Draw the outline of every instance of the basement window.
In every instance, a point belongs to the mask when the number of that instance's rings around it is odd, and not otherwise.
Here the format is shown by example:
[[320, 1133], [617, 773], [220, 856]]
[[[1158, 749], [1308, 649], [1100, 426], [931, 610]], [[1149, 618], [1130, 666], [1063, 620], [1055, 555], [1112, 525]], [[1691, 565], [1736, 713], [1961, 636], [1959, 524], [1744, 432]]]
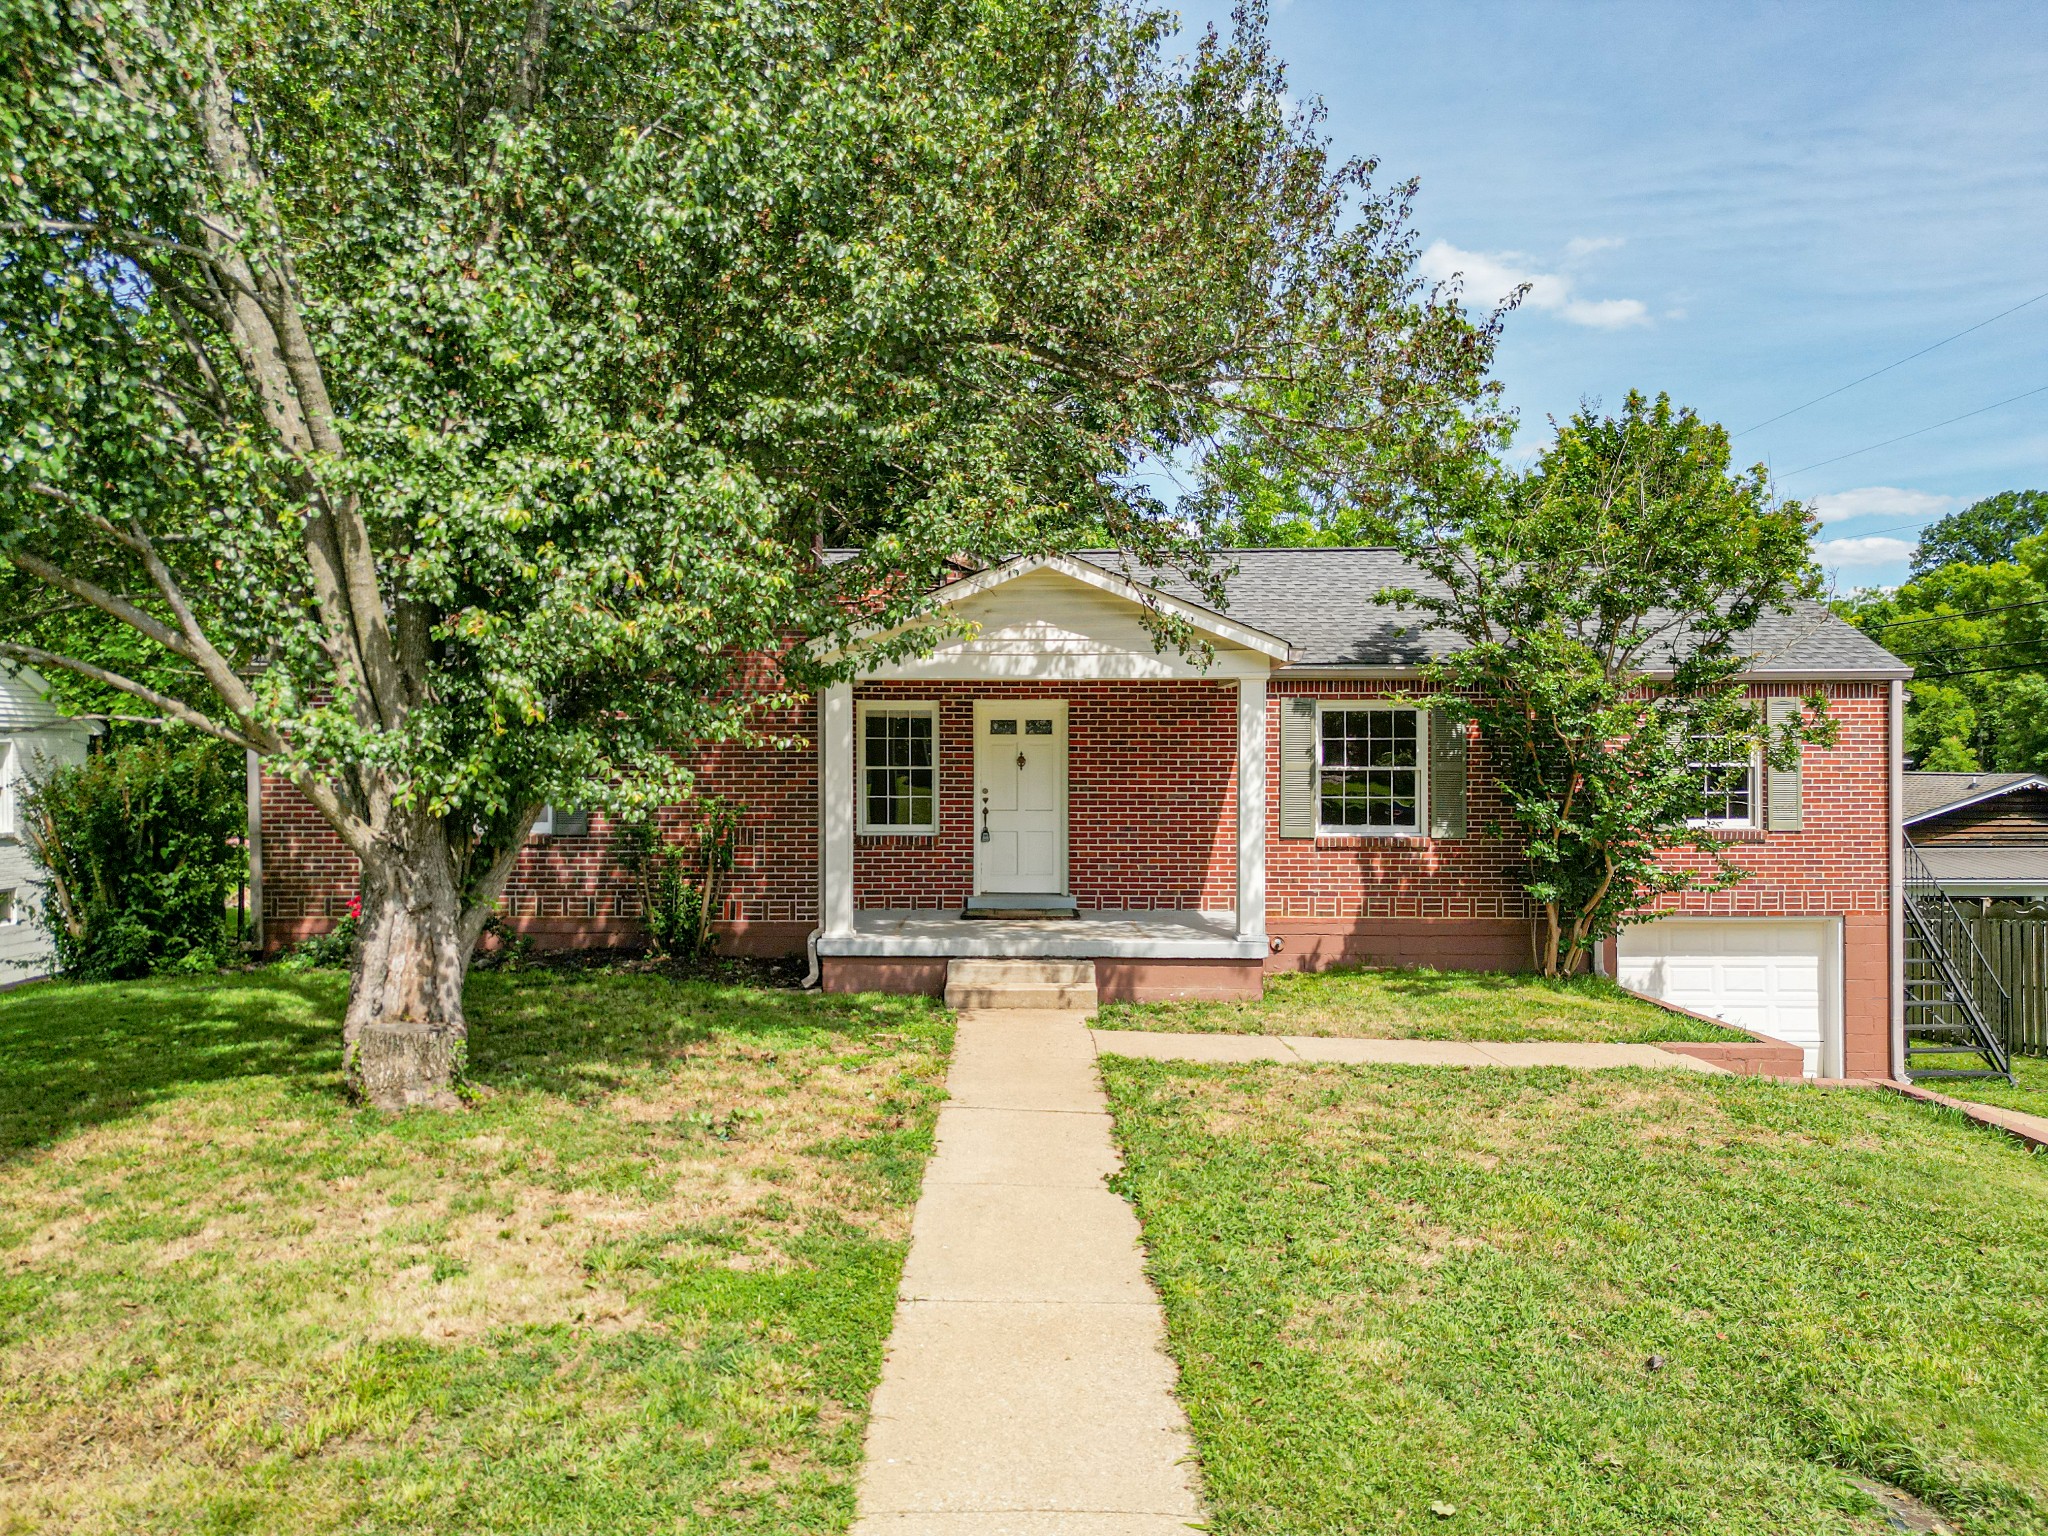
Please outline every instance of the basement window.
[[862, 833], [927, 835], [937, 833], [936, 794], [938, 706], [934, 703], [865, 704], [860, 705], [860, 829]]

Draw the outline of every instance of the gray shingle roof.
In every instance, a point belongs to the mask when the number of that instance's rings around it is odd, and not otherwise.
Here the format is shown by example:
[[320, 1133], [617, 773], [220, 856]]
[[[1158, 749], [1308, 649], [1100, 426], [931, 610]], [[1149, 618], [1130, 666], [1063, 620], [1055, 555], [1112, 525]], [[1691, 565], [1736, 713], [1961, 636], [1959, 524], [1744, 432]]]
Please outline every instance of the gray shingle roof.
[[[1377, 592], [1391, 588], [1441, 591], [1389, 548], [1235, 548], [1214, 553], [1218, 567], [1235, 570], [1226, 580], [1226, 616], [1290, 642], [1296, 651], [1291, 665], [1302, 667], [1396, 669], [1418, 666], [1453, 652], [1457, 639], [1446, 631], [1426, 627], [1421, 614], [1374, 601]], [[1753, 673], [1797, 677], [1825, 674], [1888, 679], [1910, 676], [1908, 666], [1818, 603], [1801, 601], [1787, 613], [1768, 613], [1746, 637], [1742, 648], [1755, 657]], [[1078, 557], [1188, 601], [1203, 601], [1180, 576], [1126, 567], [1114, 551], [1083, 551]], [[845, 559], [848, 552], [828, 551], [827, 560]]]
[[1950, 808], [1991, 797], [2024, 785], [2041, 782], [2039, 775], [2027, 772], [1992, 773], [1915, 771], [1902, 774], [1901, 794], [1903, 818], [1908, 823], [1923, 819]]
[[[1451, 653], [1456, 637], [1424, 625], [1423, 615], [1374, 601], [1376, 593], [1389, 587], [1441, 592], [1441, 585], [1425, 579], [1393, 550], [1380, 548], [1264, 548], [1218, 551], [1217, 565], [1237, 568], [1226, 582], [1228, 616], [1288, 640], [1296, 647], [1296, 666], [1394, 668], [1416, 666]], [[1754, 672], [1794, 675], [1851, 674], [1881, 678], [1906, 677], [1910, 668], [1819, 603], [1801, 601], [1787, 613], [1768, 613], [1745, 638], [1742, 648], [1755, 657]], [[1194, 592], [1176, 576], [1155, 581], [1173, 595], [1193, 599]], [[1114, 553], [1091, 552], [1082, 557], [1118, 570]], [[1134, 579], [1145, 580], [1145, 573], [1128, 571]]]
[[1917, 849], [1937, 881], [1943, 884], [1971, 885], [1975, 884], [2032, 885], [2048, 889], [2048, 847], [2036, 845], [1956, 844]]

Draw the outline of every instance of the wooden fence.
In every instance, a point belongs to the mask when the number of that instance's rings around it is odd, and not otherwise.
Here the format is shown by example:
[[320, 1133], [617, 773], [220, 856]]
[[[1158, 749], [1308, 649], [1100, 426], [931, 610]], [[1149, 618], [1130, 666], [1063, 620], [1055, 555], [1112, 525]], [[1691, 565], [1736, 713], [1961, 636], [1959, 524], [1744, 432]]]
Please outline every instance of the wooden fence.
[[2048, 906], [1993, 903], [1986, 906], [1964, 900], [1956, 902], [1989, 968], [2004, 985], [2012, 1000], [2007, 1039], [2013, 1052], [2037, 1056], [2048, 1055]]

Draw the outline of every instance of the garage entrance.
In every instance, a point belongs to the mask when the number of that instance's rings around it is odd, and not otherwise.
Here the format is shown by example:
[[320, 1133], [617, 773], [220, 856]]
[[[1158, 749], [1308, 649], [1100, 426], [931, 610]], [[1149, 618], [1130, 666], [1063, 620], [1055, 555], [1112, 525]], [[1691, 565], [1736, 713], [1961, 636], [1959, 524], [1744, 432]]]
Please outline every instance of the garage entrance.
[[1618, 942], [1617, 980], [1626, 987], [1802, 1048], [1807, 1076], [1841, 1076], [1843, 1071], [1839, 920], [1711, 919], [1675, 917], [1625, 929]]

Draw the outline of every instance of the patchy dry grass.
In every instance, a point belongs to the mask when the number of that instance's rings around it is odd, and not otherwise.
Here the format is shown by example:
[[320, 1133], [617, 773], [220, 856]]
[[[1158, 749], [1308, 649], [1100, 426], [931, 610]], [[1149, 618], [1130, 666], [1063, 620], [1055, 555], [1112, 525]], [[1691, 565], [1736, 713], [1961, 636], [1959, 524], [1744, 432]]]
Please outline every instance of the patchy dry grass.
[[1278, 973], [1267, 978], [1264, 998], [1245, 1001], [1106, 1005], [1097, 1020], [1101, 1028], [1283, 1035], [1442, 1040], [1652, 1042], [1663, 1040], [1747, 1040], [1749, 1036], [1660, 1009], [1595, 976], [1558, 982], [1533, 975], [1490, 972], [1441, 972], [1429, 969], [1340, 967], [1318, 972]]
[[477, 976], [469, 989], [478, 1105], [462, 1115], [391, 1118], [349, 1107], [337, 1093], [336, 979], [268, 974], [219, 980], [24, 989], [0, 1000], [0, 1532], [837, 1531], [850, 1521], [859, 1444], [942, 1078], [949, 1029], [920, 999], [833, 998], [642, 976]]
[[1126, 1169], [1119, 1182], [1139, 1209], [1219, 1536], [1415, 1531], [1873, 1533], [1890, 1528], [1852, 1473], [1907, 1488], [1968, 1534], [2048, 1532], [2048, 1162], [1954, 1116], [1886, 1095], [1677, 1074], [1200, 1066], [1103, 1058]]

